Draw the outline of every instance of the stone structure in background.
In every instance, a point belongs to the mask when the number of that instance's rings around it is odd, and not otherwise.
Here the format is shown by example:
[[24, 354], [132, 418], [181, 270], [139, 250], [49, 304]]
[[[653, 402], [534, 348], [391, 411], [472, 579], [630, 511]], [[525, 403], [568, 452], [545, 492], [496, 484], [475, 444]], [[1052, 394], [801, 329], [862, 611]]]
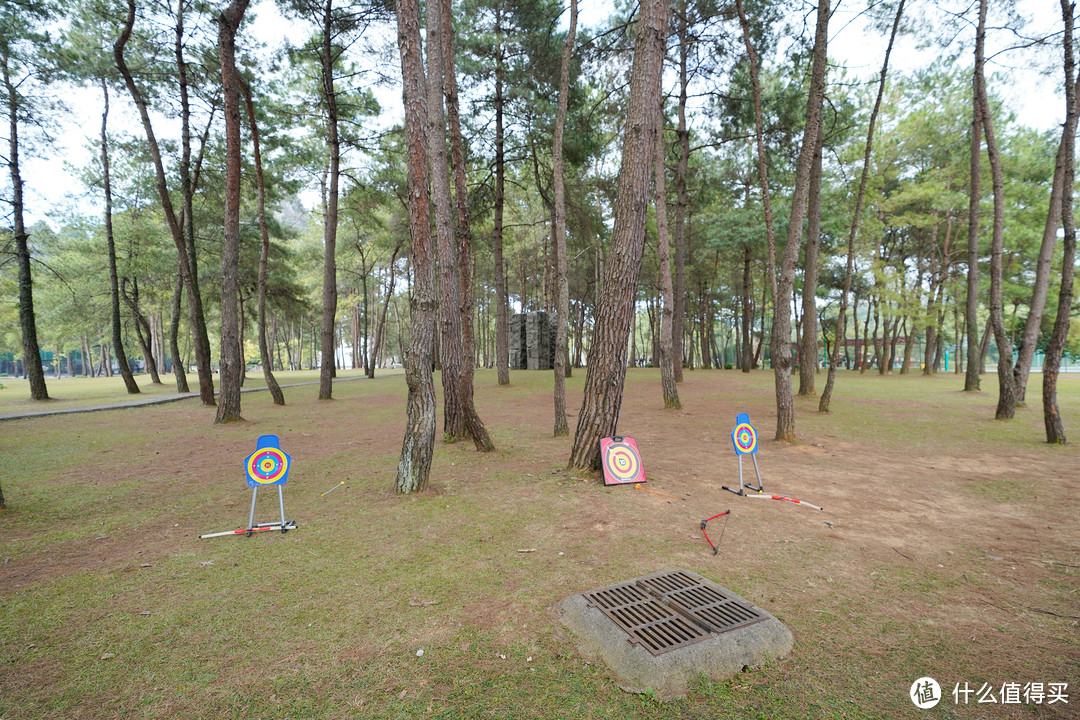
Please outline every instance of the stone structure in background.
[[550, 370], [554, 367], [555, 334], [556, 328], [551, 315], [542, 311], [536, 311], [520, 314], [515, 314], [511, 317], [509, 325], [510, 344], [509, 351], [509, 369]]

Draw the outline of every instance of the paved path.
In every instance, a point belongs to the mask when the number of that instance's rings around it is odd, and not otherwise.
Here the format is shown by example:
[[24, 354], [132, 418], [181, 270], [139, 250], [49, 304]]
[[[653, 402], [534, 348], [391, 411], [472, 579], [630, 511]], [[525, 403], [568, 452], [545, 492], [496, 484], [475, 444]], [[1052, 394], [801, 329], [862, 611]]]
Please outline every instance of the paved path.
[[[200, 397], [198, 392], [189, 392], [150, 397], [143, 397], [109, 404], [57, 409], [42, 409], [33, 411], [4, 414], [0, 414], [0, 421], [66, 414], [94, 412], [100, 411], [144, 406], [162, 404]], [[287, 388], [311, 385], [318, 385], [319, 381], [304, 382], [281, 385], [282, 389]], [[334, 383], [369, 379], [365, 376], [354, 376], [356, 377], [334, 378]], [[268, 387], [262, 387], [243, 388], [240, 392], [245, 393], [268, 391]], [[386, 377], [392, 375], [398, 375], [402, 373], [390, 373], [378, 377]]]

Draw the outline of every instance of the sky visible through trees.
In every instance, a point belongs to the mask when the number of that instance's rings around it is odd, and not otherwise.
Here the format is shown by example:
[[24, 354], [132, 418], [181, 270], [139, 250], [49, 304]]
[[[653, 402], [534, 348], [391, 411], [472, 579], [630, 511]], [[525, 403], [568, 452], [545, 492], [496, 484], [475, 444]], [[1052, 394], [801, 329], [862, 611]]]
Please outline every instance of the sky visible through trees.
[[[88, 132], [79, 118], [100, 112], [95, 88], [66, 87], [63, 93], [72, 111], [55, 118], [59, 126], [56, 143], [61, 153], [42, 158], [30, 158], [27, 163], [27, 192], [32, 204], [28, 209], [28, 223], [47, 220], [56, 210], [75, 203], [81, 210], [88, 211], [97, 206], [96, 198], [80, 198], [86, 192], [73, 173], [57, 173], [57, 157], [78, 167], [87, 163], [94, 152], [86, 144]], [[1042, 130], [1058, 126], [1064, 120], [1064, 109], [1047, 101], [1047, 96], [1057, 91], [1057, 75], [1048, 78], [1034, 66], [1008, 58], [999, 58], [1000, 69], [1010, 74], [1009, 91], [1003, 99], [1025, 125]], [[887, 37], [868, 27], [861, 7], [842, 5], [834, 9], [829, 55], [860, 78], [868, 78], [879, 69]], [[248, 14], [252, 17], [251, 37], [267, 45], [267, 57], [284, 37], [300, 43], [305, 32], [299, 25], [284, 18], [272, 2], [263, 0], [251, 6]], [[939, 51], [922, 47], [915, 37], [901, 37], [892, 62], [897, 72], [903, 73], [928, 64]], [[400, 78], [388, 72], [390, 82], [374, 89], [383, 111], [383, 124], [399, 123], [402, 119]], [[1029, 35], [1040, 36], [1057, 32], [1060, 21], [1053, 4], [1027, 3], [1023, 10], [1034, 19]], [[612, 11], [611, 2], [581, 3], [579, 22], [583, 27], [600, 26]], [[665, 82], [670, 92], [675, 80], [667, 76]], [[568, 22], [568, 10], [560, 19], [564, 27]], [[307, 194], [305, 200], [314, 199], [314, 194]]]

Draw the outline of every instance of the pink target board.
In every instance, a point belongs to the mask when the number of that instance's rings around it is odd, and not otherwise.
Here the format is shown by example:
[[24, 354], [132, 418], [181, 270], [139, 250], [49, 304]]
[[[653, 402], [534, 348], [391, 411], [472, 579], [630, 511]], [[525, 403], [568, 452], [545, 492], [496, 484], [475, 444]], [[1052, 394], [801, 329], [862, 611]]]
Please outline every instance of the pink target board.
[[637, 446], [634, 438], [614, 436], [600, 439], [601, 460], [605, 486], [647, 482]]

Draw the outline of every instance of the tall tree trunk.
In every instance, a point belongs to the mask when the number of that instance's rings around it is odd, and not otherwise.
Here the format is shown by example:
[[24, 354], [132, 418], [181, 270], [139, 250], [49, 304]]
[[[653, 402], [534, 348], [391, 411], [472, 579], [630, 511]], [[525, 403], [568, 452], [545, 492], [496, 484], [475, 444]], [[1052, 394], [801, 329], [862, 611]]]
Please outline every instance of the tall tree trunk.
[[111, 189], [107, 126], [109, 110], [109, 94], [107, 81], [102, 77], [100, 82], [103, 93], [103, 107], [101, 131], [101, 150], [102, 178], [105, 203], [104, 220], [110, 276], [110, 310], [112, 341], [116, 348], [121, 372], [127, 392], [131, 394], [139, 394], [140, 390], [134, 378], [127, 360], [122, 341], [122, 335], [118, 275], [112, 219], [112, 194]]
[[[762, 201], [767, 240], [767, 266], [766, 270], [767, 280], [765, 287], [770, 291], [773, 298], [777, 298], [777, 283], [775, 269], [775, 234], [768, 179], [768, 163], [764, 143], [764, 130], [761, 91], [759, 77], [760, 61], [751, 41], [750, 28], [742, 0], [736, 0], [736, 7], [740, 22], [745, 47], [749, 61], [754, 105], [756, 147], [758, 156], [759, 180], [762, 190]], [[762, 303], [763, 313], [766, 305]]]
[[681, 0], [679, 10], [678, 29], [679, 51], [679, 96], [677, 116], [677, 135], [679, 146], [679, 159], [676, 171], [676, 186], [677, 198], [674, 239], [675, 263], [673, 310], [672, 319], [672, 354], [674, 366], [674, 376], [677, 383], [683, 381], [683, 339], [685, 320], [685, 286], [687, 247], [687, 216], [689, 205], [688, 181], [690, 142], [690, 136], [686, 120], [686, 111], [689, 79], [688, 64], [689, 47], [688, 43], [689, 3], [685, 0]]
[[217, 424], [241, 420], [241, 391], [244, 366], [242, 355], [240, 334], [241, 318], [238, 305], [239, 277], [241, 151], [240, 142], [240, 117], [238, 75], [235, 65], [235, 37], [249, 0], [233, 0], [219, 15], [218, 45], [221, 67], [226, 143], [224, 233], [222, 248], [221, 312], [222, 316], [220, 363], [221, 397], [216, 416]]
[[504, 108], [504, 51], [500, 8], [496, 8], [496, 58], [494, 103], [495, 107], [495, 180], [493, 222], [493, 250], [495, 269], [496, 309], [496, 364], [498, 385], [510, 384], [509, 369], [509, 337], [508, 294], [503, 249], [503, 218], [505, 195]]
[[267, 270], [270, 240], [266, 219], [265, 198], [265, 186], [261, 155], [259, 134], [250, 86], [238, 76], [244, 96], [247, 115], [250, 127], [257, 184], [257, 209], [261, 238], [259, 265], [257, 284], [257, 336], [264, 379], [275, 405], [285, 405], [283, 393], [273, 373], [273, 360], [270, 352], [267, 334], [266, 309], [267, 291]]
[[1057, 312], [1053, 329], [1045, 356], [1043, 370], [1043, 411], [1047, 442], [1055, 444], [1065, 444], [1067, 440], [1063, 423], [1057, 401], [1056, 389], [1061, 360], [1071, 321], [1076, 249], [1076, 232], [1073, 207], [1075, 136], [1077, 121], [1077, 89], [1073, 81], [1074, 65], [1073, 40], [1073, 6], [1070, 0], [1061, 0], [1064, 29], [1063, 43], [1064, 49], [1064, 64], [1067, 111], [1062, 140], [1065, 162], [1063, 182], [1061, 215], [1064, 226], [1062, 275]]
[[326, 114], [327, 149], [329, 157], [328, 183], [324, 221], [324, 251], [323, 304], [321, 324], [322, 361], [320, 367], [319, 399], [327, 400], [332, 398], [332, 382], [337, 373], [334, 352], [337, 302], [336, 251], [339, 193], [340, 161], [339, 116], [336, 92], [334, 84], [334, 59], [332, 41], [333, 0], [326, 0], [324, 8], [320, 52], [320, 79]]
[[663, 101], [661, 100], [657, 109], [659, 128], [655, 145], [654, 186], [658, 249], [658, 258], [661, 299], [659, 318], [660, 329], [659, 352], [659, 362], [661, 373], [661, 385], [665, 408], [681, 409], [675, 373], [676, 363], [673, 350], [674, 297], [670, 258], [667, 212], [666, 171], [665, 161], [666, 149], [663, 139]]
[[435, 260], [430, 233], [430, 200], [428, 192], [428, 161], [425, 146], [426, 111], [425, 102], [425, 79], [420, 31], [418, 0], [400, 0], [397, 7], [398, 42], [401, 59], [407, 157], [407, 184], [410, 234], [412, 243], [414, 282], [411, 298], [412, 323], [409, 334], [409, 348], [405, 356], [405, 373], [408, 390], [406, 428], [395, 481], [396, 492], [407, 493], [423, 490], [429, 479], [436, 429], [436, 404], [431, 364], [436, 322]]
[[1016, 389], [1013, 371], [1013, 348], [1011, 338], [1005, 327], [1003, 312], [1003, 269], [1002, 265], [1004, 222], [1004, 183], [1000, 157], [996, 140], [992, 116], [985, 85], [983, 51], [984, 47], [987, 6], [988, 0], [981, 0], [976, 42], [975, 91], [986, 141], [988, 157], [991, 167], [994, 207], [991, 254], [990, 316], [999, 356], [998, 369], [999, 397], [995, 415], [997, 419], [1010, 419], [1015, 416], [1016, 401]]
[[564, 436], [569, 434], [566, 407], [565, 377], [568, 357], [567, 344], [569, 305], [568, 270], [566, 236], [566, 209], [564, 176], [563, 139], [568, 103], [570, 67], [576, 32], [578, 9], [577, 0], [571, 0], [569, 30], [562, 51], [558, 102], [553, 141], [554, 228], [555, 252], [557, 261], [556, 276], [556, 342], [554, 368], [554, 436]]
[[4, 54], [0, 61], [7, 98], [9, 117], [9, 145], [8, 164], [12, 185], [12, 219], [18, 268], [19, 312], [25, 375], [29, 382], [31, 399], [41, 401], [49, 399], [40, 354], [33, 301], [32, 276], [28, 241], [29, 237], [24, 224], [23, 190], [19, 157], [18, 124], [20, 113], [19, 95], [11, 77], [7, 55]]
[[461, 131], [454, 49], [454, 34], [451, 0], [440, 0], [440, 17], [442, 28], [443, 86], [447, 111], [447, 127], [450, 141], [451, 161], [454, 179], [454, 196], [457, 220], [455, 230], [457, 256], [458, 308], [462, 359], [457, 380], [459, 387], [458, 393], [464, 415], [465, 429], [474, 442], [475, 449], [486, 452], [494, 449], [494, 445], [475, 407], [474, 392], [475, 344], [473, 328], [473, 281], [472, 236], [470, 227], [463, 137]]
[[638, 21], [622, 157], [618, 181], [619, 193], [615, 201], [614, 228], [597, 309], [583, 398], [569, 464], [573, 467], [598, 469], [600, 462], [599, 439], [615, 434], [622, 397], [627, 336], [634, 318], [634, 299], [644, 246], [645, 228], [654, 145], [659, 139], [658, 115], [655, 104], [660, 94], [662, 69], [666, 46], [668, 11], [668, 0], [643, 0]]
[[426, 92], [427, 106], [426, 129], [427, 149], [430, 171], [430, 182], [434, 213], [439, 281], [439, 307], [441, 338], [441, 359], [444, 408], [444, 441], [453, 442], [464, 438], [466, 434], [459, 382], [463, 360], [461, 352], [460, 301], [459, 269], [451, 209], [444, 111], [442, 24], [440, 20], [440, 1], [432, 0], [425, 4], [427, 33], [426, 60]]
[[800, 396], [816, 396], [815, 381], [817, 366], [818, 333], [816, 299], [819, 270], [818, 260], [821, 230], [821, 202], [823, 131], [823, 125], [819, 130], [815, 145], [808, 200], [808, 222], [804, 264], [804, 281], [801, 298], [803, 317], [799, 348], [800, 380], [798, 392]]
[[[124, 50], [131, 37], [134, 25], [136, 10], [136, 0], [128, 0], [125, 24], [113, 48], [115, 63], [139, 112], [155, 172], [155, 185], [165, 218], [178, 253], [178, 259], [188, 295], [190, 315], [200, 387], [200, 397], [205, 406], [215, 406], [213, 378], [209, 341], [193, 252], [190, 253], [172, 203], [159, 146], [153, 128], [146, 102], [133, 77], [124, 57]], [[186, 78], [181, 73], [180, 80], [182, 97], [186, 92]], [[181, 33], [182, 20], [178, 18], [178, 37]], [[191, 214], [187, 212], [186, 221], [191, 222]]]
[[[969, 197], [967, 294], [965, 308], [965, 323], [968, 329], [967, 350], [967, 367], [964, 392], [976, 392], [981, 390], [980, 370], [981, 366], [977, 332], [979, 325], [977, 320], [978, 300], [978, 263], [980, 182], [981, 116], [978, 83], [973, 73], [973, 89], [972, 102], [973, 110], [970, 141]], [[977, 62], [981, 61], [982, 47], [980, 43], [977, 48]]]
[[772, 354], [777, 411], [776, 440], [786, 442], [795, 441], [795, 417], [790, 375], [791, 363], [791, 344], [790, 300], [803, 223], [806, 212], [814, 155], [822, 120], [822, 105], [825, 85], [827, 37], [829, 14], [829, 0], [819, 0], [813, 59], [802, 147], [798, 158], [792, 203], [785, 248], [775, 294], [773, 327], [771, 336]]

